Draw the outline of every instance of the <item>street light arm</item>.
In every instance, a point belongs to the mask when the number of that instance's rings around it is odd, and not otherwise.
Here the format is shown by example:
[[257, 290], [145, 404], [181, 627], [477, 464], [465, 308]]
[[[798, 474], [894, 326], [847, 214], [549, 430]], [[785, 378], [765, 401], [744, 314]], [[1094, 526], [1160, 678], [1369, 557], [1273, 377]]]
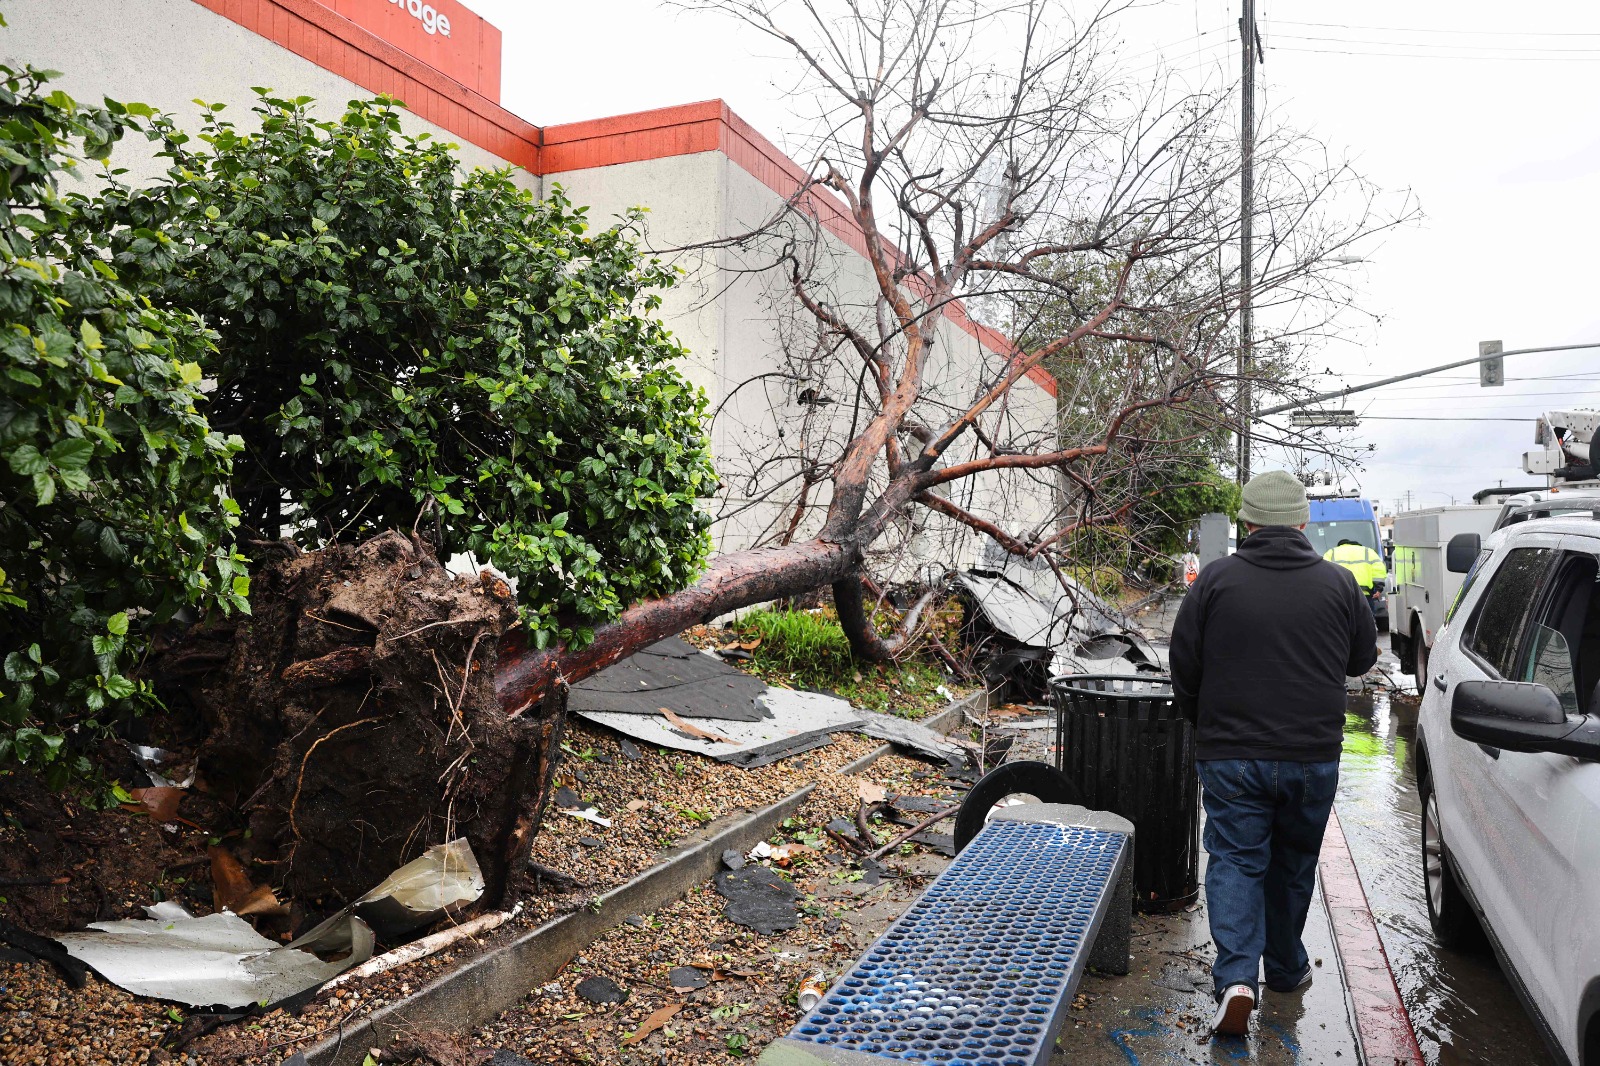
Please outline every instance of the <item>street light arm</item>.
[[1330, 399], [1338, 399], [1404, 381], [1445, 371], [1478, 364], [1488, 359], [1514, 355], [1600, 348], [1600, 341], [1570, 345], [1538, 347], [1483, 354], [1475, 357], [1383, 379], [1379, 381], [1321, 394], [1302, 400], [1288, 403], [1253, 413], [1251, 421], [1258, 421], [1266, 417], [1286, 412]]

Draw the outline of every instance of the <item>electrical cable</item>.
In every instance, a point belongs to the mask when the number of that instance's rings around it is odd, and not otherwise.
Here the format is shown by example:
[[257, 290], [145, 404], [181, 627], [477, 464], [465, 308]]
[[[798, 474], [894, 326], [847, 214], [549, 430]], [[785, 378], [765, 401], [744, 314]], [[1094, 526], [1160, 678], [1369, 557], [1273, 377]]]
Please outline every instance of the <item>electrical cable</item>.
[[1287, 20], [1275, 20], [1278, 25], [1352, 30], [1360, 32], [1370, 32], [1499, 36], [1576, 37], [1600, 37], [1600, 32], [1568, 31], [1477, 30], [1433, 27], [1424, 28], [1412, 27], [1368, 26]]
[[1417, 41], [1358, 40], [1338, 37], [1277, 34], [1274, 40], [1289, 40], [1328, 44], [1343, 44], [1378, 47], [1399, 47], [1410, 48], [1499, 52], [1580, 53], [1587, 55], [1600, 52], [1600, 46], [1568, 48], [1551, 46], [1527, 46], [1487, 44], [1483, 45], [1460, 43], [1440, 43]]
[[[1370, 398], [1375, 401], [1401, 402], [1420, 399], [1460, 400], [1475, 399], [1500, 403], [1508, 400], [1553, 397], [1570, 397], [1575, 395], [1573, 391], [1527, 392], [1500, 392], [1501, 387], [1492, 387], [1500, 395], [1482, 395], [1490, 391], [1490, 387], [1484, 387], [1480, 393], [1472, 391], [1459, 393], [1430, 395], [1421, 397], [1415, 396], [1387, 396], [1381, 392], [1376, 396]], [[1581, 402], [1582, 389], [1578, 394]]]
[[1267, 50], [1289, 53], [1322, 54], [1400, 58], [1505, 62], [1600, 62], [1600, 54], [1589, 56], [1502, 56], [1480, 55], [1451, 55], [1334, 49], [1321, 49], [1272, 45]]

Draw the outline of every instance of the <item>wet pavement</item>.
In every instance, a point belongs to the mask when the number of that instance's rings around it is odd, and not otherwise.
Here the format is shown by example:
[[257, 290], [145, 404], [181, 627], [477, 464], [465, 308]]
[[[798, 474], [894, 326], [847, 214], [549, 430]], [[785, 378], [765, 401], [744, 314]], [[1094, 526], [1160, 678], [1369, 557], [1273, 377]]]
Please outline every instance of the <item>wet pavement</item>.
[[[1418, 706], [1414, 688], [1387, 651], [1363, 691], [1349, 697], [1337, 806], [1347, 841], [1424, 1058], [1430, 1066], [1516, 1063], [1520, 1066], [1545, 1066], [1554, 1062], [1488, 947], [1459, 953], [1438, 947], [1429, 929], [1420, 866], [1420, 807], [1416, 787], [1413, 746]], [[1211, 952], [1202, 909], [1178, 918], [1139, 918], [1152, 949], [1135, 949], [1133, 979], [1089, 977], [1082, 987], [1097, 998], [1072, 1016], [1055, 1063], [1229, 1062], [1243, 1060], [1318, 1063], [1351, 1061], [1344, 1044], [1350, 1023], [1338, 977], [1315, 984], [1300, 1003], [1273, 1003], [1268, 995], [1252, 1041], [1220, 1041], [1208, 1046], [1188, 1035], [1207, 1008], [1209, 981], [1200, 981], [1198, 996], [1177, 993], [1184, 980], [1204, 979]], [[1305, 941], [1311, 953], [1333, 964], [1320, 895], [1313, 905]], [[1138, 619], [1154, 634], [1166, 633], [1181, 601], [1174, 597]], [[1050, 758], [1051, 732], [1038, 729], [1011, 758]]]
[[1051, 1066], [1102, 1066], [1108, 1064], [1201, 1063], [1327, 1064], [1360, 1062], [1321, 890], [1312, 903], [1304, 940], [1314, 966], [1313, 985], [1298, 993], [1279, 995], [1263, 989], [1263, 1000], [1247, 1037], [1210, 1038], [1207, 1029], [1212, 1009], [1210, 965], [1213, 953], [1204, 910], [1203, 897], [1193, 910], [1165, 916], [1135, 916], [1133, 959], [1128, 977], [1088, 975], [1080, 986], [1080, 1001], [1059, 1038]]
[[[1214, 1006], [1209, 973], [1214, 953], [1207, 924], [1204, 890], [1194, 907], [1169, 915], [1135, 915], [1130, 973], [1124, 977], [1087, 974], [1079, 988], [1080, 995], [1059, 1038], [1051, 1066], [1107, 1066], [1111, 1064], [1200, 1063], [1331, 1064], [1360, 1062], [1357, 1041], [1320, 886], [1311, 906], [1304, 941], [1315, 966], [1312, 986], [1296, 994], [1276, 995], [1266, 990], [1248, 1037], [1211, 1039], [1207, 1029]], [[1036, 718], [1005, 721], [994, 730], [1016, 736], [1007, 759], [1054, 762], [1052, 717], [1043, 713]], [[1168, 631], [1179, 601], [1171, 600], [1141, 615], [1138, 621], [1157, 637]], [[1200, 875], [1203, 883], [1205, 857], [1202, 852]]]
[[1438, 1066], [1487, 1063], [1538, 1066], [1553, 1063], [1534, 1024], [1525, 1013], [1490, 950], [1454, 952], [1438, 947], [1429, 930], [1420, 864], [1420, 809], [1416, 785], [1413, 748], [1418, 705], [1410, 679], [1400, 674], [1394, 657], [1386, 652], [1378, 667], [1403, 686], [1374, 685], [1348, 702], [1340, 788], [1336, 802], [1349, 844], [1425, 1060]]

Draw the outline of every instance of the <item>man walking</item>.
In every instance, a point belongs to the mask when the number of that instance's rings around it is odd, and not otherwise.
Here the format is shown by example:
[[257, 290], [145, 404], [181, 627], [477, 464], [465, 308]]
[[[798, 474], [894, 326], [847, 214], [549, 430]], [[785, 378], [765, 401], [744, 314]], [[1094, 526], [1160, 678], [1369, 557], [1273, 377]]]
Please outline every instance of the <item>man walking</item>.
[[1209, 856], [1205, 882], [1211, 933], [1217, 951], [1212, 975], [1218, 1004], [1212, 1031], [1225, 1034], [1244, 1034], [1256, 1004], [1262, 963], [1268, 989], [1285, 994], [1310, 984], [1311, 968], [1301, 938], [1314, 888], [1317, 857], [1336, 788], [1348, 676], [1365, 675], [1377, 659], [1376, 624], [1351, 572], [1322, 559], [1301, 532], [1310, 517], [1304, 487], [1283, 470], [1255, 476], [1245, 487], [1239, 516], [1250, 532], [1234, 555], [1208, 564], [1183, 600], [1171, 639], [1170, 660], [1176, 702], [1197, 726], [1196, 749], [1206, 817], [1204, 844]]

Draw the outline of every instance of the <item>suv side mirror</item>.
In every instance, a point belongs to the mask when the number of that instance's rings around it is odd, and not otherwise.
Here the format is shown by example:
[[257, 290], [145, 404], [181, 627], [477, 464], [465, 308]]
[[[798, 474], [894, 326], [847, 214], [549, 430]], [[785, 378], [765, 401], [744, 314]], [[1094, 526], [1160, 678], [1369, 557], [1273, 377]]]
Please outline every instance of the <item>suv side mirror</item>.
[[1600, 760], [1600, 719], [1583, 715], [1567, 716], [1555, 692], [1538, 683], [1474, 680], [1457, 683], [1451, 700], [1451, 729], [1464, 740], [1517, 752], [1547, 752], [1570, 755], [1581, 759]]
[[1460, 533], [1452, 537], [1446, 546], [1446, 567], [1449, 572], [1465, 574], [1471, 569], [1481, 550], [1481, 536], [1477, 533]]

